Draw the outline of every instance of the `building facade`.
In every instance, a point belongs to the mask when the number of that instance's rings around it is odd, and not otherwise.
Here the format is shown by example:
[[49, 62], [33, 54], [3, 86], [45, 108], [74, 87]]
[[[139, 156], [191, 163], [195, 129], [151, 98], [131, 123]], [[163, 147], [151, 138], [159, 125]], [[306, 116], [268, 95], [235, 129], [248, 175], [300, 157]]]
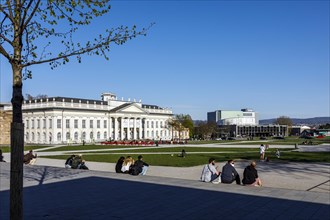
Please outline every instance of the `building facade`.
[[25, 126], [25, 143], [50, 144], [93, 142], [98, 142], [108, 140], [137, 140], [141, 139], [168, 140], [172, 139], [172, 128], [167, 124], [173, 117], [172, 110], [154, 105], [150, 105], [142, 104], [141, 101], [137, 101], [128, 99], [127, 101], [117, 99], [116, 95], [109, 93], [103, 93], [100, 100], [93, 100], [72, 98], [60, 97], [54, 97], [43, 99], [36, 99], [23, 102], [23, 122]]
[[241, 111], [239, 111], [217, 110], [213, 112], [208, 112], [207, 114], [207, 118], [208, 122], [213, 122], [217, 123], [218, 126], [225, 125], [237, 125], [241, 126], [248, 125], [258, 125], [259, 123], [258, 114], [254, 111], [250, 109], [241, 109]]
[[12, 111], [10, 110], [8, 110], [10, 106], [10, 104], [0, 104], [0, 145], [9, 145], [10, 143], [10, 131], [12, 119]]

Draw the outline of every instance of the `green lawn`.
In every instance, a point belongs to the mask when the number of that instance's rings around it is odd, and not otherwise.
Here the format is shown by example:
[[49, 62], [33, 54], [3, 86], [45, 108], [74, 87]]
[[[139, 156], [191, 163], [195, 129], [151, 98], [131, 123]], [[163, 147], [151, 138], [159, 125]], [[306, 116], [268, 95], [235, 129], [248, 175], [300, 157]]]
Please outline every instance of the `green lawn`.
[[[217, 141], [213, 140], [207, 141], [189, 141], [189, 144], [210, 144], [215, 143], [224, 144], [222, 143], [231, 144], [229, 143], [235, 144], [239, 143], [240, 144], [248, 144], [246, 145], [253, 144], [260, 144], [261, 142], [266, 144], [270, 144], [287, 145], [302, 144], [302, 142], [307, 141], [307, 142], [312, 141], [314, 145], [315, 144], [330, 143], [330, 136], [329, 136], [322, 138], [316, 138], [308, 139], [300, 138], [296, 136], [288, 136], [290, 137], [285, 137], [285, 139], [276, 139], [269, 137], [265, 140], [260, 140], [260, 138], [255, 138], [252, 140], [244, 140], [246, 139], [238, 140], [225, 140]], [[244, 141], [244, 143], [240, 142]]]
[[[188, 150], [186, 158], [178, 157], [178, 154], [170, 154], [172, 153], [164, 154], [143, 154], [145, 161], [150, 164], [155, 165], [163, 166], [186, 167], [200, 165], [205, 164], [211, 157], [215, 158], [217, 162], [222, 162], [226, 161], [230, 159], [241, 160], [259, 160], [259, 152], [235, 151], [237, 149], [231, 149], [230, 148], [231, 152], [220, 153], [216, 153], [211, 151], [207, 153], [189, 154]], [[271, 161], [301, 162], [330, 162], [330, 152], [315, 153], [305, 152], [293, 152], [285, 150], [281, 150], [281, 158], [279, 159], [275, 157], [275, 150], [268, 150], [265, 155], [269, 157]], [[89, 153], [83, 154], [84, 159], [87, 161], [106, 162], [115, 163], [120, 156], [126, 156], [130, 155], [136, 159], [138, 155], [121, 152], [104, 154], [98, 153]], [[65, 155], [60, 156], [47, 156], [47, 158], [61, 159], [65, 159], [69, 156]]]
[[[31, 146], [27, 145], [29, 146], [24, 146], [24, 151], [34, 150], [37, 149], [41, 149], [46, 147], [50, 147], [48, 146]], [[10, 152], [10, 148], [7, 146], [4, 146], [0, 147], [0, 149], [3, 150], [1, 151], [5, 153], [6, 152]]]

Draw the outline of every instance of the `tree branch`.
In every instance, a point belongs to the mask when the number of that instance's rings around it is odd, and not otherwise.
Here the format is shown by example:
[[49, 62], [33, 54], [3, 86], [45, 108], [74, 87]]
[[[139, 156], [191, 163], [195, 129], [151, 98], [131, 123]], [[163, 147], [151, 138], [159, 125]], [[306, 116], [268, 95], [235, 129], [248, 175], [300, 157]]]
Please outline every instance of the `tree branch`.
[[2, 46], [1, 44], [0, 47], [0, 53], [8, 59], [8, 61], [12, 61], [11, 60], [10, 56]]
[[21, 66], [24, 67], [22, 68], [37, 64], [39, 64], [51, 62], [73, 56], [79, 55], [90, 52], [94, 50], [98, 49], [104, 46], [104, 45], [111, 44], [109, 43], [115, 41], [113, 40], [109, 41], [111, 42], [104, 42], [100, 44], [95, 45], [94, 47], [88, 48], [83, 48], [72, 52], [68, 54], [64, 54], [60, 56], [44, 60], [36, 61], [29, 62]]
[[26, 22], [24, 22], [26, 18], [28, 10], [31, 6], [34, 0], [30, 0], [30, 1], [27, 7], [25, 8], [22, 21], [22, 31], [24, 31], [24, 30], [29, 22], [30, 22], [39, 6], [40, 0], [38, 0], [38, 1], [33, 9], [33, 10], [30, 15], [27, 19]]

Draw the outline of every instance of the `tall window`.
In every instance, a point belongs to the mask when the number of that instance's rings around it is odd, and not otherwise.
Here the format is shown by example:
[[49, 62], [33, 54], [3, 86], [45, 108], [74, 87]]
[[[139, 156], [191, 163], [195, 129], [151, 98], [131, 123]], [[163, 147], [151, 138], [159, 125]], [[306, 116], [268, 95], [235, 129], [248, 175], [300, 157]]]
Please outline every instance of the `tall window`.
[[51, 130], [52, 126], [52, 119], [49, 119], [49, 127]]
[[86, 132], [83, 132], [82, 135], [82, 139], [85, 140], [86, 138]]
[[32, 119], [31, 124], [31, 128], [34, 129], [34, 119]]
[[43, 119], [43, 127], [45, 130], [46, 126], [46, 119]]
[[93, 139], [93, 132], [90, 132], [90, 139]]
[[74, 122], [74, 128], [78, 128], [78, 119], [75, 119]]
[[107, 128], [107, 120], [104, 120], [104, 128]]
[[61, 119], [57, 119], [57, 128], [61, 128], [62, 127], [61, 124]]
[[90, 128], [93, 128], [93, 120], [90, 120]]
[[78, 132], [75, 132], [74, 135], [74, 140], [77, 141], [78, 139]]
[[97, 132], [97, 140], [100, 140], [101, 139], [100, 134], [100, 132]]
[[162, 129], [163, 125], [163, 121], [160, 122], [160, 126]]
[[151, 128], [154, 128], [154, 121], [152, 121], [151, 124]]
[[29, 120], [26, 120], [26, 128], [29, 129]]
[[31, 138], [33, 142], [35, 139], [34, 131], [33, 133], [32, 131]]
[[107, 139], [107, 132], [104, 132], [104, 139]]
[[41, 128], [40, 127], [40, 119], [37, 119], [37, 129]]
[[97, 128], [100, 128], [100, 120], [97, 120]]
[[70, 132], [67, 132], [66, 135], [66, 140], [69, 140], [70, 138]]
[[57, 141], [61, 141], [61, 133], [59, 131], [57, 134]]
[[86, 128], [86, 120], [82, 120], [82, 128]]
[[70, 119], [66, 119], [66, 128], [70, 128]]
[[158, 121], [156, 121], [156, 128], [158, 128]]
[[147, 128], [149, 128], [149, 121], [147, 121], [147, 125], [146, 123]]

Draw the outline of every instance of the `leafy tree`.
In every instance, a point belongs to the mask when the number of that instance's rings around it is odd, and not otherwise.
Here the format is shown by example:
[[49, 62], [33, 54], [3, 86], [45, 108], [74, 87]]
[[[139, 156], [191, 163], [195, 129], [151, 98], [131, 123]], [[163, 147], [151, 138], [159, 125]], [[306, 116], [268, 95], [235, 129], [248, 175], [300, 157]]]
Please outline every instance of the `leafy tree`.
[[202, 122], [198, 124], [197, 127], [196, 131], [197, 135], [203, 139], [207, 139], [211, 137], [217, 130], [217, 126], [215, 122]]
[[192, 119], [190, 115], [178, 114], [180, 115], [176, 115], [176, 120], [180, 122], [180, 123], [184, 128], [188, 128], [189, 130], [189, 136], [192, 137], [193, 137], [194, 129], [194, 124]]
[[281, 116], [277, 118], [274, 123], [280, 125], [285, 125], [292, 126], [292, 124], [293, 124], [291, 119], [289, 117], [285, 116]]
[[325, 123], [327, 124], [321, 125], [320, 124], [319, 129], [330, 129], [330, 124], [329, 123]]
[[82, 59], [81, 55], [85, 54], [90, 55], [99, 55], [108, 60], [107, 52], [110, 52], [110, 45], [115, 44], [120, 45], [137, 36], [146, 34], [148, 28], [137, 31], [135, 26], [130, 28], [123, 26], [106, 30], [91, 40], [86, 42], [81, 42], [75, 37], [78, 30], [82, 27], [90, 25], [93, 19], [108, 13], [110, 9], [109, 0], [2, 0], [0, 3], [0, 54], [8, 61], [12, 68], [13, 84], [12, 102], [13, 110], [13, 117], [11, 129], [11, 154], [10, 211], [11, 219], [22, 219], [22, 197], [23, 169], [24, 127], [22, 121], [22, 107], [23, 97], [22, 93], [23, 79], [32, 78], [32, 73], [28, 68], [34, 65], [48, 63], [52, 69], [62, 64], [69, 62], [71, 58], [76, 58], [79, 63]]

